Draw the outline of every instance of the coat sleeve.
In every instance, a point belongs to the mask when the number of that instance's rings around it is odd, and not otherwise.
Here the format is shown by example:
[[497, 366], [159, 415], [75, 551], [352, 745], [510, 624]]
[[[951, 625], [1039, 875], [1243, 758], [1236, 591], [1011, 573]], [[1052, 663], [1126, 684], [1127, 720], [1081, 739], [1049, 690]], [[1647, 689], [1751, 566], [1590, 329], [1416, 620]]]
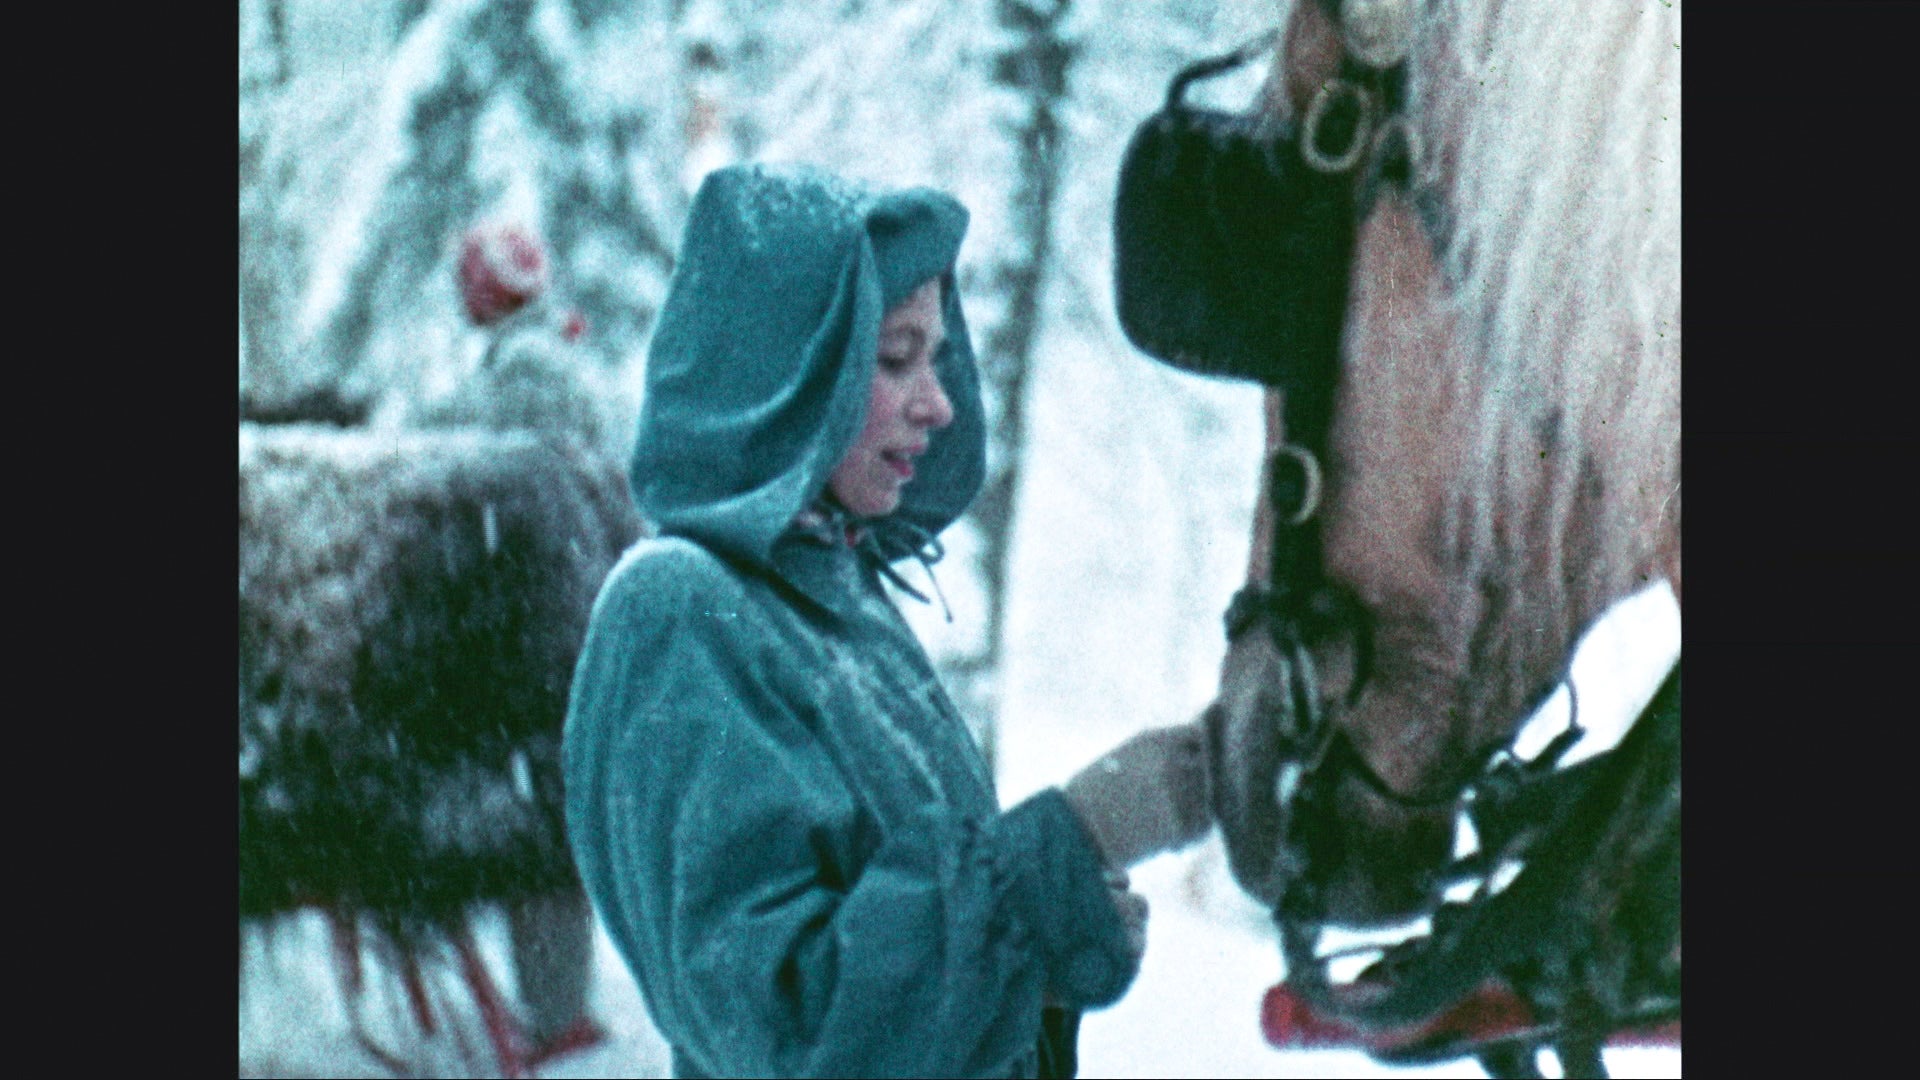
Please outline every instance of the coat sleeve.
[[641, 986], [657, 1025], [678, 1051], [711, 1075], [808, 1076], [999, 1076], [1037, 1044], [1044, 992], [1075, 1005], [1104, 1005], [1120, 997], [1138, 969], [1090, 839], [1057, 790], [1045, 792], [996, 817], [975, 821], [939, 805], [926, 805], [903, 827], [880, 830], [808, 725], [802, 708], [775, 691], [709, 574], [617, 574], [599, 603], [576, 678], [567, 734], [569, 829], [587, 887]]

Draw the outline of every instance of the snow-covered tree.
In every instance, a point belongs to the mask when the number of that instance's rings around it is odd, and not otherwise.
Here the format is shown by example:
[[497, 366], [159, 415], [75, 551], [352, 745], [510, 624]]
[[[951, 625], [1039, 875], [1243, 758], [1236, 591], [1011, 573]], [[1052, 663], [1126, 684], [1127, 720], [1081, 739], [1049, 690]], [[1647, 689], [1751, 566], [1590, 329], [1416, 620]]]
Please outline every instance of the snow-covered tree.
[[290, 363], [289, 346], [301, 285], [304, 239], [289, 214], [289, 198], [297, 157], [290, 151], [290, 140], [276, 121], [285, 108], [293, 72], [288, 39], [286, 0], [249, 0], [240, 5], [238, 218], [239, 222], [239, 313], [241, 394], [259, 411], [286, 410], [302, 392], [313, 393], [315, 386], [302, 387]]
[[[351, 408], [443, 402], [471, 370], [484, 343], [460, 318], [452, 265], [461, 232], [481, 220], [511, 219], [542, 237], [551, 249], [554, 294], [586, 315], [585, 351], [600, 358], [599, 391], [617, 416], [637, 402], [641, 358], [691, 192], [707, 170], [737, 159], [806, 160], [884, 184], [926, 183], [955, 193], [974, 213], [959, 273], [982, 364], [990, 426], [989, 480], [973, 513], [950, 532], [940, 582], [957, 618], [911, 611], [989, 754], [1008, 638], [1013, 544], [1025, 506], [1031, 396], [1050, 368], [1096, 362], [1104, 394], [1151, 394], [1161, 406], [1135, 417], [1178, 442], [1216, 427], [1214, 390], [1140, 359], [1120, 335], [1111, 310], [1110, 199], [1121, 148], [1179, 66], [1285, 14], [1254, 0], [852, 0], [803, 6], [764, 0], [368, 0], [338, 8], [311, 0], [249, 0], [242, 6], [242, 396], [283, 401], [319, 390]], [[1132, 482], [1151, 491], [1206, 488], [1149, 460]], [[356, 36], [314, 29], [329, 20], [375, 28]]]
[[[257, 287], [242, 299], [243, 399], [280, 382], [326, 389], [363, 409], [387, 398], [429, 398], [449, 390], [479, 349], [454, 297], [453, 262], [462, 232], [482, 221], [507, 218], [541, 235], [553, 254], [554, 291], [585, 317], [585, 344], [610, 376], [639, 349], [671, 268], [673, 235], [684, 207], [677, 166], [683, 150], [672, 10], [682, 5], [619, 5], [591, 0], [441, 0], [431, 3], [363, 3], [342, 13], [292, 0], [257, 0], [262, 12], [242, 25], [357, 18], [381, 31], [322, 55], [323, 34], [296, 37], [279, 109], [250, 108], [243, 91], [242, 267], [297, 267], [303, 303], [298, 319], [281, 319], [270, 349], [250, 310]], [[269, 189], [270, 176], [247, 177], [250, 118], [256, 144], [285, 146], [294, 178]], [[253, 204], [282, 207], [292, 237], [270, 251], [247, 196]], [[273, 34], [253, 33], [242, 49], [242, 67], [265, 68]]]
[[[1220, 521], [1249, 522], [1257, 486], [1258, 388], [1189, 375], [1144, 357], [1122, 334], [1114, 311], [1112, 232], [1114, 191], [1123, 152], [1138, 125], [1161, 107], [1171, 76], [1190, 62], [1225, 51], [1286, 19], [1288, 0], [1074, 0], [1060, 31], [1074, 52], [1061, 112], [1060, 171], [1050, 263], [1028, 391], [1027, 445], [1016, 527], [1023, 536], [1074, 536], [1081, 553], [1021, 541], [1009, 577], [1014, 597], [999, 677], [1004, 698], [1017, 698], [1043, 722], [1056, 716], [1098, 726], [1095, 716], [1113, 711], [1114, 738], [1147, 723], [1171, 723], [1212, 694], [1211, 660], [1223, 644], [1218, 621], [1228, 596], [1209, 584], [1244, 575], [1244, 531], [1221, 531]], [[1229, 111], [1251, 105], [1268, 68], [1258, 63], [1200, 85], [1188, 96]], [[1223, 455], [1246, 477], [1222, 471]], [[1164, 613], [1142, 621], [1140, 610]]]

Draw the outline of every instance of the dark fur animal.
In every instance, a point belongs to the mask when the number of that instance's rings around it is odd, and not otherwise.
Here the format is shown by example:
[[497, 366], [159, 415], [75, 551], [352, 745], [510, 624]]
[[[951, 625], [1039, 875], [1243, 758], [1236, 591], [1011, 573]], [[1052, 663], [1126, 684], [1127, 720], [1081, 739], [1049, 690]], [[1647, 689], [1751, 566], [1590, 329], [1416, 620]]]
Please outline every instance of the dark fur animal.
[[[562, 1006], [583, 996], [586, 972], [541, 972], [543, 945], [565, 954], [548, 965], [583, 966], [587, 912], [562, 830], [560, 738], [571, 674], [597, 588], [619, 554], [642, 530], [626, 493], [624, 471], [594, 455], [522, 432], [373, 430], [241, 425], [239, 433], [239, 906], [243, 923], [314, 904], [332, 913], [350, 954], [343, 978], [357, 983], [357, 934], [364, 921], [404, 956], [417, 1018], [432, 1027], [413, 963], [436, 942], [452, 942], [475, 979], [467, 921], [479, 904], [504, 903], [513, 915], [523, 1000], [533, 979], [559, 980]], [[546, 1033], [537, 1015], [526, 1021], [536, 1045], [517, 1046], [512, 1032], [494, 1032], [504, 1069], [513, 1073]], [[491, 1029], [500, 1027], [499, 1004], [482, 1001]], [[556, 929], [537, 926], [542, 913], [574, 924]]]

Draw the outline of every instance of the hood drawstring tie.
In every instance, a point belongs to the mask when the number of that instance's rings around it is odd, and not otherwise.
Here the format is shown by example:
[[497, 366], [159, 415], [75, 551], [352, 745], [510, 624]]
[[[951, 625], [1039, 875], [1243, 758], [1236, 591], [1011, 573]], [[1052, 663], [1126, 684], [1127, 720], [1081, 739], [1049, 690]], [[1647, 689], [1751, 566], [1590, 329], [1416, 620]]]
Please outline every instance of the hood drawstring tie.
[[[921, 541], [909, 552], [933, 585], [933, 595], [941, 599], [941, 613], [947, 616], [948, 623], [954, 622], [954, 609], [947, 602], [947, 592], [941, 588], [941, 578], [933, 577], [933, 564], [947, 557], [947, 548], [932, 534], [912, 525], [907, 525], [920, 535], [915, 538]], [[893, 582], [893, 586], [921, 603], [933, 603], [919, 590], [906, 582], [887, 560], [874, 540], [866, 539], [866, 544], [862, 544], [862, 554], [867, 556], [882, 576]]]
[[890, 564], [893, 559], [911, 557], [921, 564], [938, 599], [947, 623], [954, 622], [951, 608], [931, 567], [945, 557], [944, 546], [935, 535], [906, 521], [892, 520], [886, 524], [890, 542], [883, 544], [876, 530], [857, 518], [831, 498], [823, 496], [794, 518], [794, 528], [825, 546], [847, 546], [872, 565], [880, 575], [899, 590], [924, 604], [932, 604], [932, 600], [905, 580]]
[[[895, 520], [888, 523], [889, 531], [896, 533], [895, 542], [906, 540], [902, 554], [910, 556], [920, 563], [939, 600], [946, 623], [954, 622], [952, 611], [931, 567], [945, 557], [944, 545], [932, 534], [909, 522]], [[887, 552], [871, 528], [859, 537], [858, 547], [863, 556], [875, 565], [878, 572], [897, 588], [924, 604], [933, 602], [907, 582], [892, 568]]]
[[954, 620], [951, 609], [938, 582], [937, 578], [932, 571], [932, 563], [938, 559], [930, 560], [922, 557], [923, 553], [916, 551], [916, 558], [921, 564], [940, 602], [946, 623], [952, 624]]

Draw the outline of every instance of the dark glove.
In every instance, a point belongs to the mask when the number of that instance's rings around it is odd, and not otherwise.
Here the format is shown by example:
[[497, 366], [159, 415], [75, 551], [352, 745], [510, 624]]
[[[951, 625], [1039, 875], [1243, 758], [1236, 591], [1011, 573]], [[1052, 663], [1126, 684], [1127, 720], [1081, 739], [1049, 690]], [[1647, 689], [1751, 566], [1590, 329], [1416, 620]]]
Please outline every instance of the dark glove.
[[1071, 778], [1063, 788], [1066, 798], [1095, 839], [1108, 866], [1123, 869], [1162, 852], [1177, 849], [1202, 837], [1213, 824], [1204, 731], [1198, 723], [1147, 730], [1130, 738]]
[[[1146, 948], [1146, 925], [1149, 913], [1149, 904], [1143, 896], [1130, 890], [1130, 879], [1124, 871], [1108, 869], [1104, 875], [1110, 898], [1123, 923], [1127, 947], [1135, 970]], [[1066, 1002], [1049, 988], [1043, 999], [1043, 1005], [1050, 1008], [1066, 1008]]]

